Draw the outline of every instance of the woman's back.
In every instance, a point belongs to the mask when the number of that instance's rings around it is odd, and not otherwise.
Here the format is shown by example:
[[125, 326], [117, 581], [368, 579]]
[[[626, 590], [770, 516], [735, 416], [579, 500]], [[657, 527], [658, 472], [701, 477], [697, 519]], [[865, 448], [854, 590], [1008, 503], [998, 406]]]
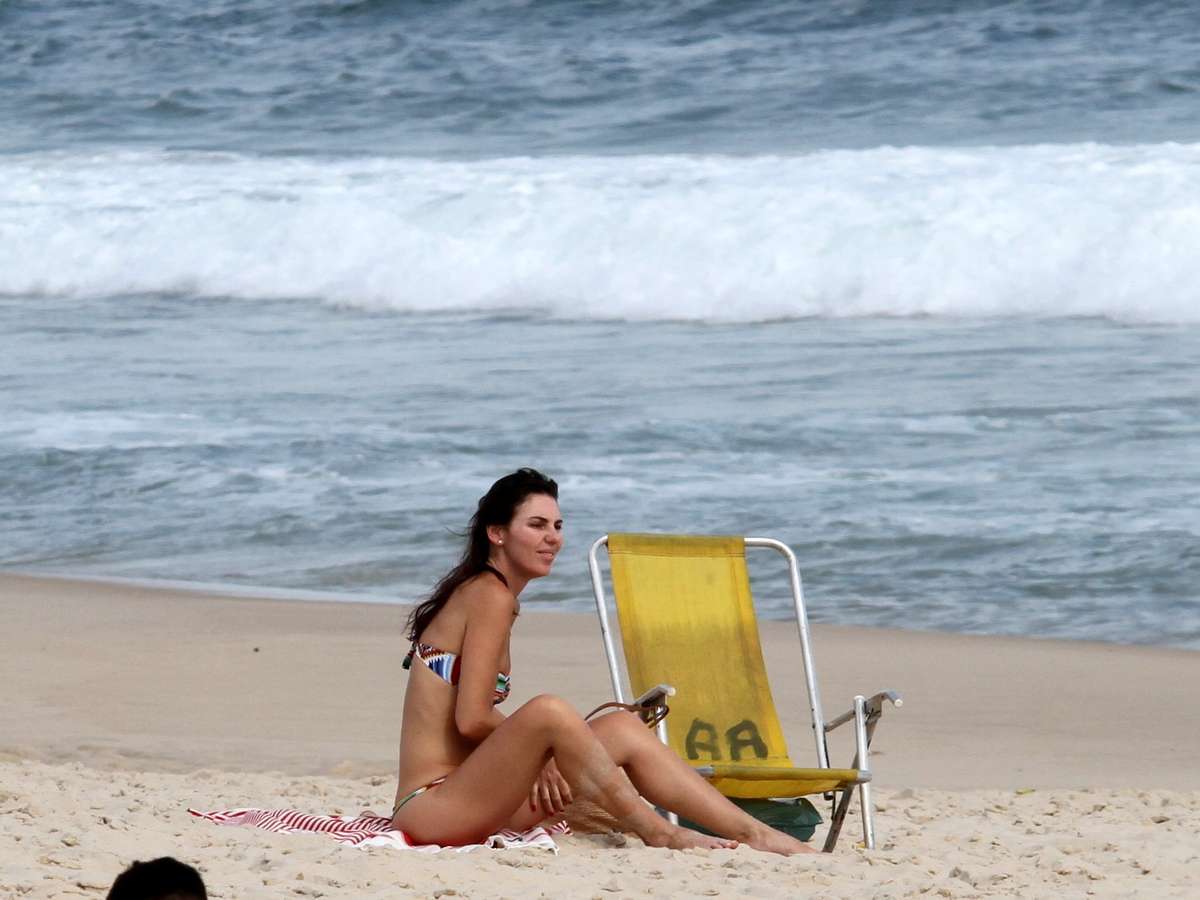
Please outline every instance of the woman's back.
[[410, 671], [404, 704], [399, 764], [398, 799], [417, 787], [442, 776], [462, 763], [477, 744], [461, 733], [458, 723], [459, 681], [465, 668], [481, 668], [506, 677], [511, 666], [507, 630], [498, 644], [500, 651], [491, 659], [469, 657], [463, 650], [473, 643], [478, 649], [483, 643], [466, 637], [473, 621], [477, 630], [485, 619], [494, 619], [495, 607], [515, 608], [514, 598], [494, 575], [486, 572], [460, 585], [421, 634], [410, 652]]

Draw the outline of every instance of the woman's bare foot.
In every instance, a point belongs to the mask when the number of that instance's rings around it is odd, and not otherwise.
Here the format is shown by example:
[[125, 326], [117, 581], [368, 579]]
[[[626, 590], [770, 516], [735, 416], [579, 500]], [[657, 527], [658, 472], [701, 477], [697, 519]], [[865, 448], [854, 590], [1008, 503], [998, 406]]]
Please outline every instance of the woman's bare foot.
[[745, 843], [754, 849], [788, 855], [818, 852], [815, 848], [783, 832], [764, 826], [760, 830], [745, 839]]
[[672, 849], [736, 849], [739, 841], [706, 835], [693, 830], [681, 827], [675, 827], [643, 839], [648, 846], [661, 847]]

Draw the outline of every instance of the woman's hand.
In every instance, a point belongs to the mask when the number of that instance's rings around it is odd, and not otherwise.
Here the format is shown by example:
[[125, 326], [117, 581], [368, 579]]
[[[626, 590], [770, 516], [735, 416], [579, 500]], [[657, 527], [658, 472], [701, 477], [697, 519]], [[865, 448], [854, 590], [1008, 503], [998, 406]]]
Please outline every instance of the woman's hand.
[[554, 760], [550, 759], [534, 783], [530, 795], [530, 810], [541, 810], [544, 816], [559, 815], [573, 801], [570, 787], [557, 768]]

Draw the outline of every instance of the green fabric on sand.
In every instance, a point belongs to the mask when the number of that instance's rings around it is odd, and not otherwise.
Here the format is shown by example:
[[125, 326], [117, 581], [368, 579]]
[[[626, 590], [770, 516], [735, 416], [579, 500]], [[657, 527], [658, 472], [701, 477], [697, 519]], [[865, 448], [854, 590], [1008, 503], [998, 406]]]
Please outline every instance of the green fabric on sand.
[[[823, 822], [823, 818], [813, 804], [806, 798], [783, 799], [779, 800], [728, 798], [737, 806], [769, 826], [803, 841], [810, 841], [817, 826]], [[713, 833], [699, 825], [681, 818], [680, 825], [711, 835]]]

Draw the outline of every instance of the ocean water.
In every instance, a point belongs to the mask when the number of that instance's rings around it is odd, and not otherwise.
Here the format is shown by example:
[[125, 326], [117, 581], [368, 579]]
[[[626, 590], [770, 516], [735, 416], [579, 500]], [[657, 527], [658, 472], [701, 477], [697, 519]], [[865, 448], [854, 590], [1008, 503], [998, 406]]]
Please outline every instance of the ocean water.
[[[299, 588], [404, 602], [419, 597], [448, 565], [475, 499], [498, 474], [532, 464], [559, 478], [569, 541], [554, 576], [529, 589], [533, 606], [587, 610], [586, 546], [606, 530], [730, 531], [780, 536], [797, 550], [817, 621], [1200, 647], [1200, 13], [1191, 3], [719, 3], [447, 2], [8, 2], [0, 2], [0, 560], [5, 568]], [[763, 615], [787, 611], [767, 557], [753, 564]]]

